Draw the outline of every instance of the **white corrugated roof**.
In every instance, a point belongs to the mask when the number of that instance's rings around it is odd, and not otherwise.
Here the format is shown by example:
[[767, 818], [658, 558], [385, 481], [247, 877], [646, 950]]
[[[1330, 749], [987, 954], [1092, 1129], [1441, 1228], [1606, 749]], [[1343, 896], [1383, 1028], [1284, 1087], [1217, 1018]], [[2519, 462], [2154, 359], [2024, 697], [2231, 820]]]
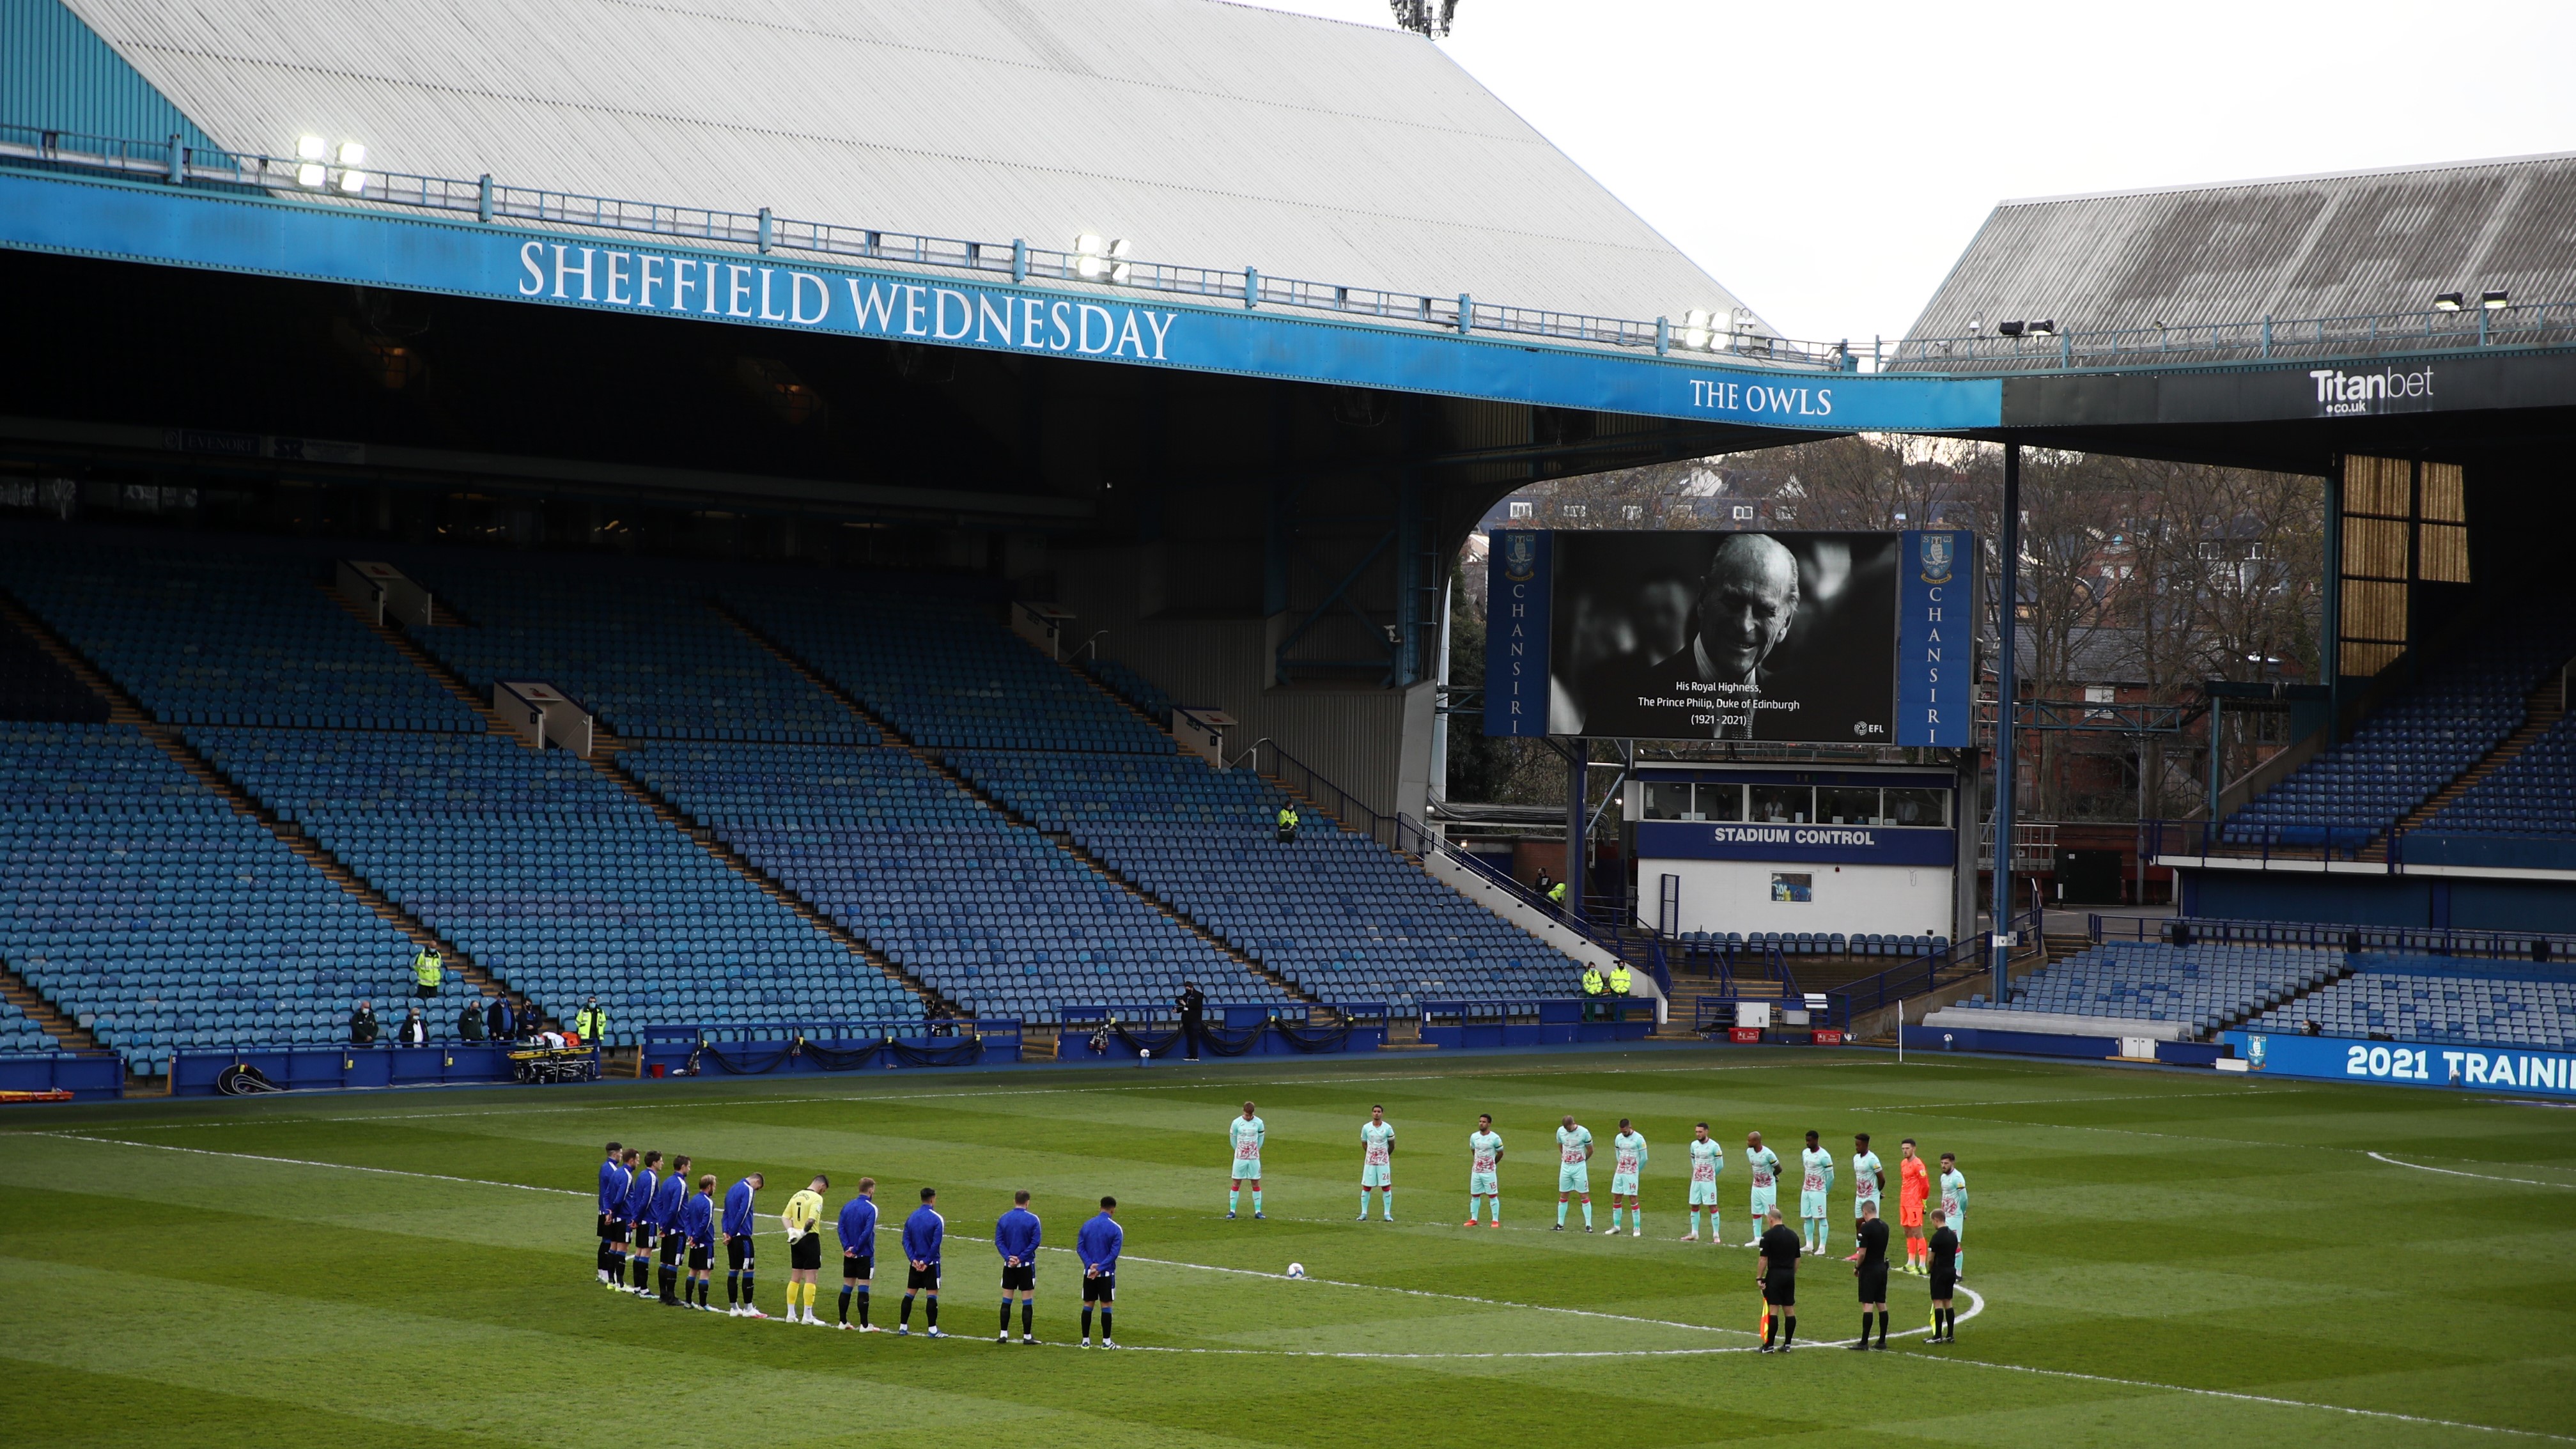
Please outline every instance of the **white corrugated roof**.
[[1336, 283], [1641, 319], [1737, 301], [1431, 44], [1414, 35], [1204, 0], [752, 0], [729, 9], [673, 0], [66, 0], [71, 9], [221, 145], [285, 156], [303, 134], [365, 141], [380, 168], [745, 211], [978, 240], [1062, 247], [1083, 230], [1130, 238], [1136, 258]]

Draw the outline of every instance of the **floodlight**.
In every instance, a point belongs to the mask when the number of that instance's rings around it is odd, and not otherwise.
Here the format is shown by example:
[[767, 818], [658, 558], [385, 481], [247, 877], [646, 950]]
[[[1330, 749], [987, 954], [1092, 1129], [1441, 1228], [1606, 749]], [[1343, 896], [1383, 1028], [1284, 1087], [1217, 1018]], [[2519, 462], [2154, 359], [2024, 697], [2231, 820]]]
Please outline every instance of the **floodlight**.
[[1084, 233], [1077, 236], [1074, 243], [1074, 249], [1078, 255], [1097, 256], [1104, 251], [1104, 241], [1098, 234]]
[[1107, 240], [1095, 233], [1083, 233], [1076, 237], [1074, 243], [1076, 274], [1084, 280], [1107, 280], [1115, 284], [1125, 284], [1132, 274], [1131, 265], [1125, 260], [1131, 246], [1126, 238]]
[[339, 189], [347, 194], [355, 195], [363, 191], [369, 179], [368, 173], [353, 168], [342, 172], [339, 178]]
[[2045, 336], [2055, 334], [2058, 326], [2053, 319], [2031, 320], [2025, 324], [2025, 329], [2029, 334]]
[[319, 162], [325, 159], [328, 147], [322, 137], [311, 135], [307, 135], [300, 138], [297, 144], [297, 155], [300, 160], [311, 162]]
[[2463, 307], [2463, 294], [2455, 291], [2437, 295], [2433, 300], [2433, 308], [2438, 311], [2455, 312]]
[[1130, 243], [1128, 239], [1119, 238], [1112, 241], [1106, 249], [1105, 255], [1114, 260], [1123, 260], [1129, 255]]
[[348, 140], [338, 148], [337, 163], [344, 168], [362, 167], [368, 151], [364, 144]]
[[318, 189], [325, 185], [327, 170], [321, 163], [308, 161], [298, 165], [295, 173], [298, 184], [308, 188]]
[[2501, 310], [2507, 306], [2509, 299], [2508, 292], [2503, 289], [2489, 289], [2482, 294], [2481, 305], [2487, 310]]
[[2006, 320], [1998, 323], [1996, 327], [1997, 334], [2008, 337], [2020, 337], [2025, 330], [2023, 321], [2015, 320]]
[[1711, 313], [1700, 309], [1690, 309], [1684, 313], [1679, 338], [1680, 346], [1690, 350], [1704, 350], [1709, 346]]

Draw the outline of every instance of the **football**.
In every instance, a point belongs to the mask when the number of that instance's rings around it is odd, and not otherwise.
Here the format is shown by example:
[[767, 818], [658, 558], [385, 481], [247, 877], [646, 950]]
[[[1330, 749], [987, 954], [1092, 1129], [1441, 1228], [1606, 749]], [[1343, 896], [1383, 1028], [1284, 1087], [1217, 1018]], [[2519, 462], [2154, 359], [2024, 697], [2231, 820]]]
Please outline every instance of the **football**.
[[1291, 1279], [1303, 1279], [1307, 1275], [1301, 1263], [1291, 1262], [1286, 1271], [1286, 1276]]

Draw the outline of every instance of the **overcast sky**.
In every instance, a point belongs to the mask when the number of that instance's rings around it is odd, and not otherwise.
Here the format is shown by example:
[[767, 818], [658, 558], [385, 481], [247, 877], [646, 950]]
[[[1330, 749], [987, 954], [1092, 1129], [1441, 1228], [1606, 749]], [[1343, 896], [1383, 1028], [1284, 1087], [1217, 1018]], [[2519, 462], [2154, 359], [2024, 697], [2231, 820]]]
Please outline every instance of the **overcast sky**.
[[[2576, 149], [2576, 2], [2302, 0], [2007, 3], [2003, 0], [1743, 4], [1733, 0], [1462, 0], [1444, 51], [1775, 327], [1791, 337], [1824, 340], [1902, 335], [1997, 200]], [[1390, 27], [1387, 0], [1260, 0], [1271, 7]]]

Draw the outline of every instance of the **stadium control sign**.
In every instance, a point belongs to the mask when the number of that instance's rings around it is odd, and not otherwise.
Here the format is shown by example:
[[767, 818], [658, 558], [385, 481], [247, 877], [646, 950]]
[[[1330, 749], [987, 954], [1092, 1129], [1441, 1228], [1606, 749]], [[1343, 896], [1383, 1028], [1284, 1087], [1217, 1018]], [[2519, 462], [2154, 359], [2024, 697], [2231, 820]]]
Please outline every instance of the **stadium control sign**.
[[1959, 530], [1786, 532], [1668, 530], [1647, 532], [1497, 530], [1491, 551], [1486, 706], [1487, 734], [1858, 743], [1959, 747], [1971, 742], [1978, 553], [1973, 535]]
[[0, 174], [0, 247], [538, 305], [1242, 375], [1707, 422], [1826, 431], [1957, 431], [1998, 425], [2003, 385], [1994, 379], [1864, 375], [1697, 359], [1499, 334], [1413, 327], [1304, 309], [1253, 309], [1116, 287], [989, 282], [942, 269], [871, 263], [840, 265], [788, 254], [689, 246], [684, 239], [562, 234], [265, 194], [179, 190], [157, 183], [58, 174]]
[[2448, 1043], [2373, 1041], [2229, 1030], [2218, 1034], [2253, 1071], [2262, 1075], [2530, 1093], [2576, 1097], [2576, 1055]]

